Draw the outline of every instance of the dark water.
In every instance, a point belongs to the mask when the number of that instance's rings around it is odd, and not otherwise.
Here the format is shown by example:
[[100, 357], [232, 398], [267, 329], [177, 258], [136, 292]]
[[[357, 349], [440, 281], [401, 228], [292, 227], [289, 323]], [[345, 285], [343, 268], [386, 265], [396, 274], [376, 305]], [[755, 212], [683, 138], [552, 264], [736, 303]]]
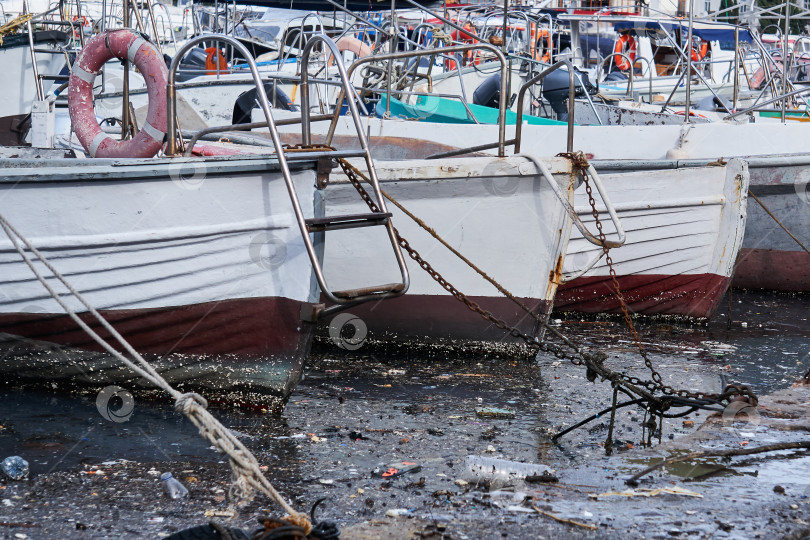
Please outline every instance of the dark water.
[[[592, 455], [580, 449], [595, 447], [603, 434], [597, 429], [574, 436], [568, 448], [550, 450], [544, 433], [605, 403], [609, 390], [603, 385], [584, 385], [582, 374], [567, 365], [553, 367], [554, 358], [539, 358], [539, 365], [496, 358], [461, 360], [369, 356], [358, 358], [333, 358], [326, 354], [314, 358], [305, 378], [281, 418], [223, 409], [215, 413], [231, 428], [246, 435], [243, 441], [266, 458], [279, 463], [301, 461], [296, 448], [313, 434], [323, 439], [345, 437], [344, 448], [351, 448], [353, 431], [373, 440], [377, 432], [427, 433], [437, 444], [421, 448], [415, 458], [443, 460], [487, 447], [486, 430], [495, 425], [498, 438], [509, 440], [513, 459], [574, 460]], [[168, 401], [136, 401], [133, 412], [126, 422], [112, 422], [100, 416], [94, 397], [41, 392], [22, 392], [0, 389], [0, 457], [17, 454], [30, 461], [32, 476], [113, 460], [207, 462], [221, 461], [188, 421], [176, 415]], [[723, 381], [747, 384], [760, 394], [786, 387], [810, 369], [810, 296], [734, 292], [731, 302], [733, 316], [728, 324], [727, 302], [708, 325], [665, 320], [643, 321], [640, 326], [643, 341], [650, 347], [659, 370], [683, 384], [716, 384], [719, 391]], [[627, 332], [617, 320], [562, 321], [561, 329], [583, 341], [605, 345], [622, 365], [639, 365]], [[469, 417], [469, 412], [480, 406], [506, 408], [518, 412], [516, 418], [499, 423]], [[328, 451], [309, 450], [305, 460], [322, 459], [321, 472], [335, 468], [329, 455], [334, 449]], [[631, 429], [621, 435], [629, 440], [639, 434]], [[451, 449], [444, 441], [455, 440]]]

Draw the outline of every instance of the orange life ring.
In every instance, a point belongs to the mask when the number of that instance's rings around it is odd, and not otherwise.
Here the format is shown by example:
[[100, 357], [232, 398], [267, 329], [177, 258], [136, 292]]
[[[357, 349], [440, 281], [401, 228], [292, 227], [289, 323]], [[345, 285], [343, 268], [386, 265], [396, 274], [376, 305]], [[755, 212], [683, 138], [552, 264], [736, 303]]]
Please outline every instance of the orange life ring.
[[[163, 145], [167, 126], [167, 101], [166, 90], [168, 79], [168, 69], [162, 55], [154, 45], [130, 29], [122, 29], [102, 32], [89, 39], [72, 66], [68, 89], [68, 107], [72, 127], [82, 145], [91, 157], [108, 158], [146, 158], [155, 156]], [[131, 140], [119, 141], [103, 132], [96, 118], [93, 103], [93, 89], [95, 79], [105, 64], [113, 58], [130, 61], [135, 64], [146, 82], [149, 100], [147, 117], [139, 132]]]
[[[551, 58], [551, 52], [553, 44], [551, 33], [546, 29], [540, 29], [537, 33], [537, 37], [535, 41], [535, 59], [545, 63], [549, 63]], [[545, 47], [543, 47], [543, 37], [546, 40]]]
[[[636, 57], [636, 49], [637, 45], [636, 40], [633, 36], [628, 33], [620, 36], [614, 47], [614, 62], [618, 69], [625, 71], [629, 69], [634, 62]], [[621, 55], [624, 54], [630, 59], [630, 63]], [[625, 45], [627, 45], [627, 50], [625, 53]]]
[[701, 39], [700, 49], [696, 49], [694, 46], [690, 47], [691, 51], [691, 58], [693, 62], [697, 62], [703, 59], [706, 55], [708, 51], [708, 41]]
[[79, 28], [74, 28], [73, 33], [74, 37], [77, 39], [82, 31], [81, 28], [83, 26], [90, 26], [90, 20], [85, 16], [73, 16], [72, 21], [75, 22], [80, 22]]
[[209, 47], [205, 49], [206, 55], [206, 73], [209, 75], [221, 74], [228, 71], [227, 60], [218, 47]]
[[[475, 43], [477, 39], [477, 35], [475, 30], [470, 22], [466, 22], [463, 27], [463, 30], [454, 30], [451, 34], [452, 41], [464, 44], [471, 44]], [[471, 64], [473, 59], [474, 54], [474, 50], [470, 50], [465, 53], [463, 64]], [[456, 69], [456, 64], [454, 60], [445, 60], [445, 69], [452, 70]]]

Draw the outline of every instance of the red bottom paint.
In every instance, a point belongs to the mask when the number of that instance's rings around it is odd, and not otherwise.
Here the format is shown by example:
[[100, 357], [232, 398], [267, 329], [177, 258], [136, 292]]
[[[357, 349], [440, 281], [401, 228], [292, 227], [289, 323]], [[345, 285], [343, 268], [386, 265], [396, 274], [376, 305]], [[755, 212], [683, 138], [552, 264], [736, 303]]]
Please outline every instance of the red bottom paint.
[[[619, 276], [618, 280], [620, 288], [631, 312], [646, 315], [676, 315], [700, 318], [707, 318], [712, 315], [729, 286], [730, 278], [713, 274], [653, 275], [639, 275]], [[558, 288], [554, 306], [556, 310], [567, 312], [597, 313], [601, 312], [620, 313], [621, 309], [615, 293], [612, 281], [609, 276], [600, 276], [574, 279], [571, 283], [562, 285]]]
[[[155, 309], [108, 310], [100, 312], [128, 342], [158, 368], [171, 383], [185, 382], [184, 391], [199, 389], [205, 396], [218, 401], [265, 404], [277, 409], [291, 393], [300, 378], [303, 362], [309, 353], [313, 332], [312, 325], [300, 321], [300, 302], [284, 298], [252, 298]], [[128, 369], [106, 356], [84, 351], [102, 350], [69, 316], [43, 313], [0, 314], [0, 333], [15, 336], [8, 349], [0, 352], [0, 370], [18, 379], [47, 381], [59, 379], [80, 384], [100, 385], [121, 383], [135, 378]], [[80, 317], [117, 349], [121, 349], [88, 313]], [[49, 353], [42, 357], [40, 343], [59, 345], [66, 354]]]
[[[406, 295], [397, 298], [353, 307], [347, 311], [363, 320], [371, 337], [406, 342], [415, 339], [426, 342], [437, 342], [459, 340], [515, 343], [516, 338], [507, 337], [507, 333], [468, 308], [464, 303], [449, 295]], [[536, 320], [507, 298], [479, 297], [470, 297], [471, 300], [500, 319], [528, 334], [534, 335], [537, 329]], [[551, 303], [537, 299], [519, 298], [525, 306], [543, 318], [547, 315]]]
[[[300, 302], [284, 298], [249, 298], [163, 308], [112, 310], [101, 310], [101, 314], [139, 353], [164, 355], [173, 353], [196, 354], [223, 354], [248, 357], [257, 357], [288, 353], [300, 347]], [[103, 350], [66, 314], [25, 313], [0, 314], [0, 332], [77, 348], [95, 351]], [[80, 318], [103, 337], [109, 339], [110, 335], [97, 324], [89, 313], [82, 313]]]
[[742, 248], [738, 256], [732, 283], [734, 287], [771, 290], [803, 292], [810, 291], [810, 254], [803, 251], [790, 251], [758, 249]]

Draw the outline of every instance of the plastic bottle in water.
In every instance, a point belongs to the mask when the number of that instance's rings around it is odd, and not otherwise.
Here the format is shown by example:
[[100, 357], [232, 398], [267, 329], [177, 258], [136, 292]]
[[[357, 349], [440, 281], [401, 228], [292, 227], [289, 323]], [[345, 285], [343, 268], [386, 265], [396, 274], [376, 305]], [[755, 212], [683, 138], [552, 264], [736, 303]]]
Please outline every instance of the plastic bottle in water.
[[552, 470], [547, 466], [542, 464], [524, 463], [488, 457], [470, 455], [465, 458], [464, 480], [474, 483], [497, 487], [506, 485], [524, 479], [528, 476], [538, 476], [550, 474]]
[[161, 475], [160, 479], [166, 492], [171, 499], [178, 499], [187, 497], [189, 493], [186, 487], [181, 484], [178, 480], [174, 478], [171, 472], [166, 472]]
[[29, 466], [28, 462], [19, 456], [11, 456], [4, 459], [0, 467], [7, 476], [13, 480], [21, 480], [28, 476], [29, 472]]

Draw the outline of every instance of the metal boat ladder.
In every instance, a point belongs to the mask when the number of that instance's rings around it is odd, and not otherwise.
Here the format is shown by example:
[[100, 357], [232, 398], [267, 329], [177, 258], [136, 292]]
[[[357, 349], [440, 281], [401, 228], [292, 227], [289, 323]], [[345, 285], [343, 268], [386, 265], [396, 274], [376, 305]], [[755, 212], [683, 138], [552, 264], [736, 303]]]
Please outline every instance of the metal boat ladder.
[[[176, 136], [177, 129], [175, 75], [180, 62], [188, 51], [202, 41], [223, 41], [235, 48], [247, 61], [256, 87], [258, 103], [264, 114], [266, 122], [260, 125], [268, 128], [308, 256], [322, 294], [332, 305], [328, 307], [321, 304], [302, 309], [302, 319], [313, 322], [322, 317], [364, 302], [391, 298], [403, 295], [409, 287], [409, 274], [391, 220], [392, 214], [388, 211], [381, 191], [371, 155], [367, 138], [363, 129], [356, 103], [356, 93], [350, 83], [338, 49], [334, 42], [324, 34], [315, 34], [309, 38], [302, 53], [300, 86], [302, 94], [301, 119], [303, 145], [310, 145], [308, 71], [309, 57], [315, 44], [321, 42], [334, 56], [341, 80], [340, 86], [344, 95], [351, 97], [347, 101], [362, 149], [354, 151], [340, 151], [325, 149], [317, 153], [318, 157], [329, 161], [354, 157], [364, 157], [374, 198], [379, 211], [359, 214], [305, 218], [290, 172], [289, 161], [313, 160], [313, 152], [285, 152], [256, 63], [246, 48], [236, 39], [223, 35], [205, 35], [190, 40], [177, 52], [170, 67], [167, 88], [168, 137], [166, 154], [176, 154]], [[401, 281], [345, 290], [331, 290], [326, 281], [316, 249], [310, 234], [341, 230], [377, 226], [385, 227], [400, 273]], [[235, 129], [249, 129], [257, 126], [253, 123], [239, 126], [208, 128], [205, 133]]]

